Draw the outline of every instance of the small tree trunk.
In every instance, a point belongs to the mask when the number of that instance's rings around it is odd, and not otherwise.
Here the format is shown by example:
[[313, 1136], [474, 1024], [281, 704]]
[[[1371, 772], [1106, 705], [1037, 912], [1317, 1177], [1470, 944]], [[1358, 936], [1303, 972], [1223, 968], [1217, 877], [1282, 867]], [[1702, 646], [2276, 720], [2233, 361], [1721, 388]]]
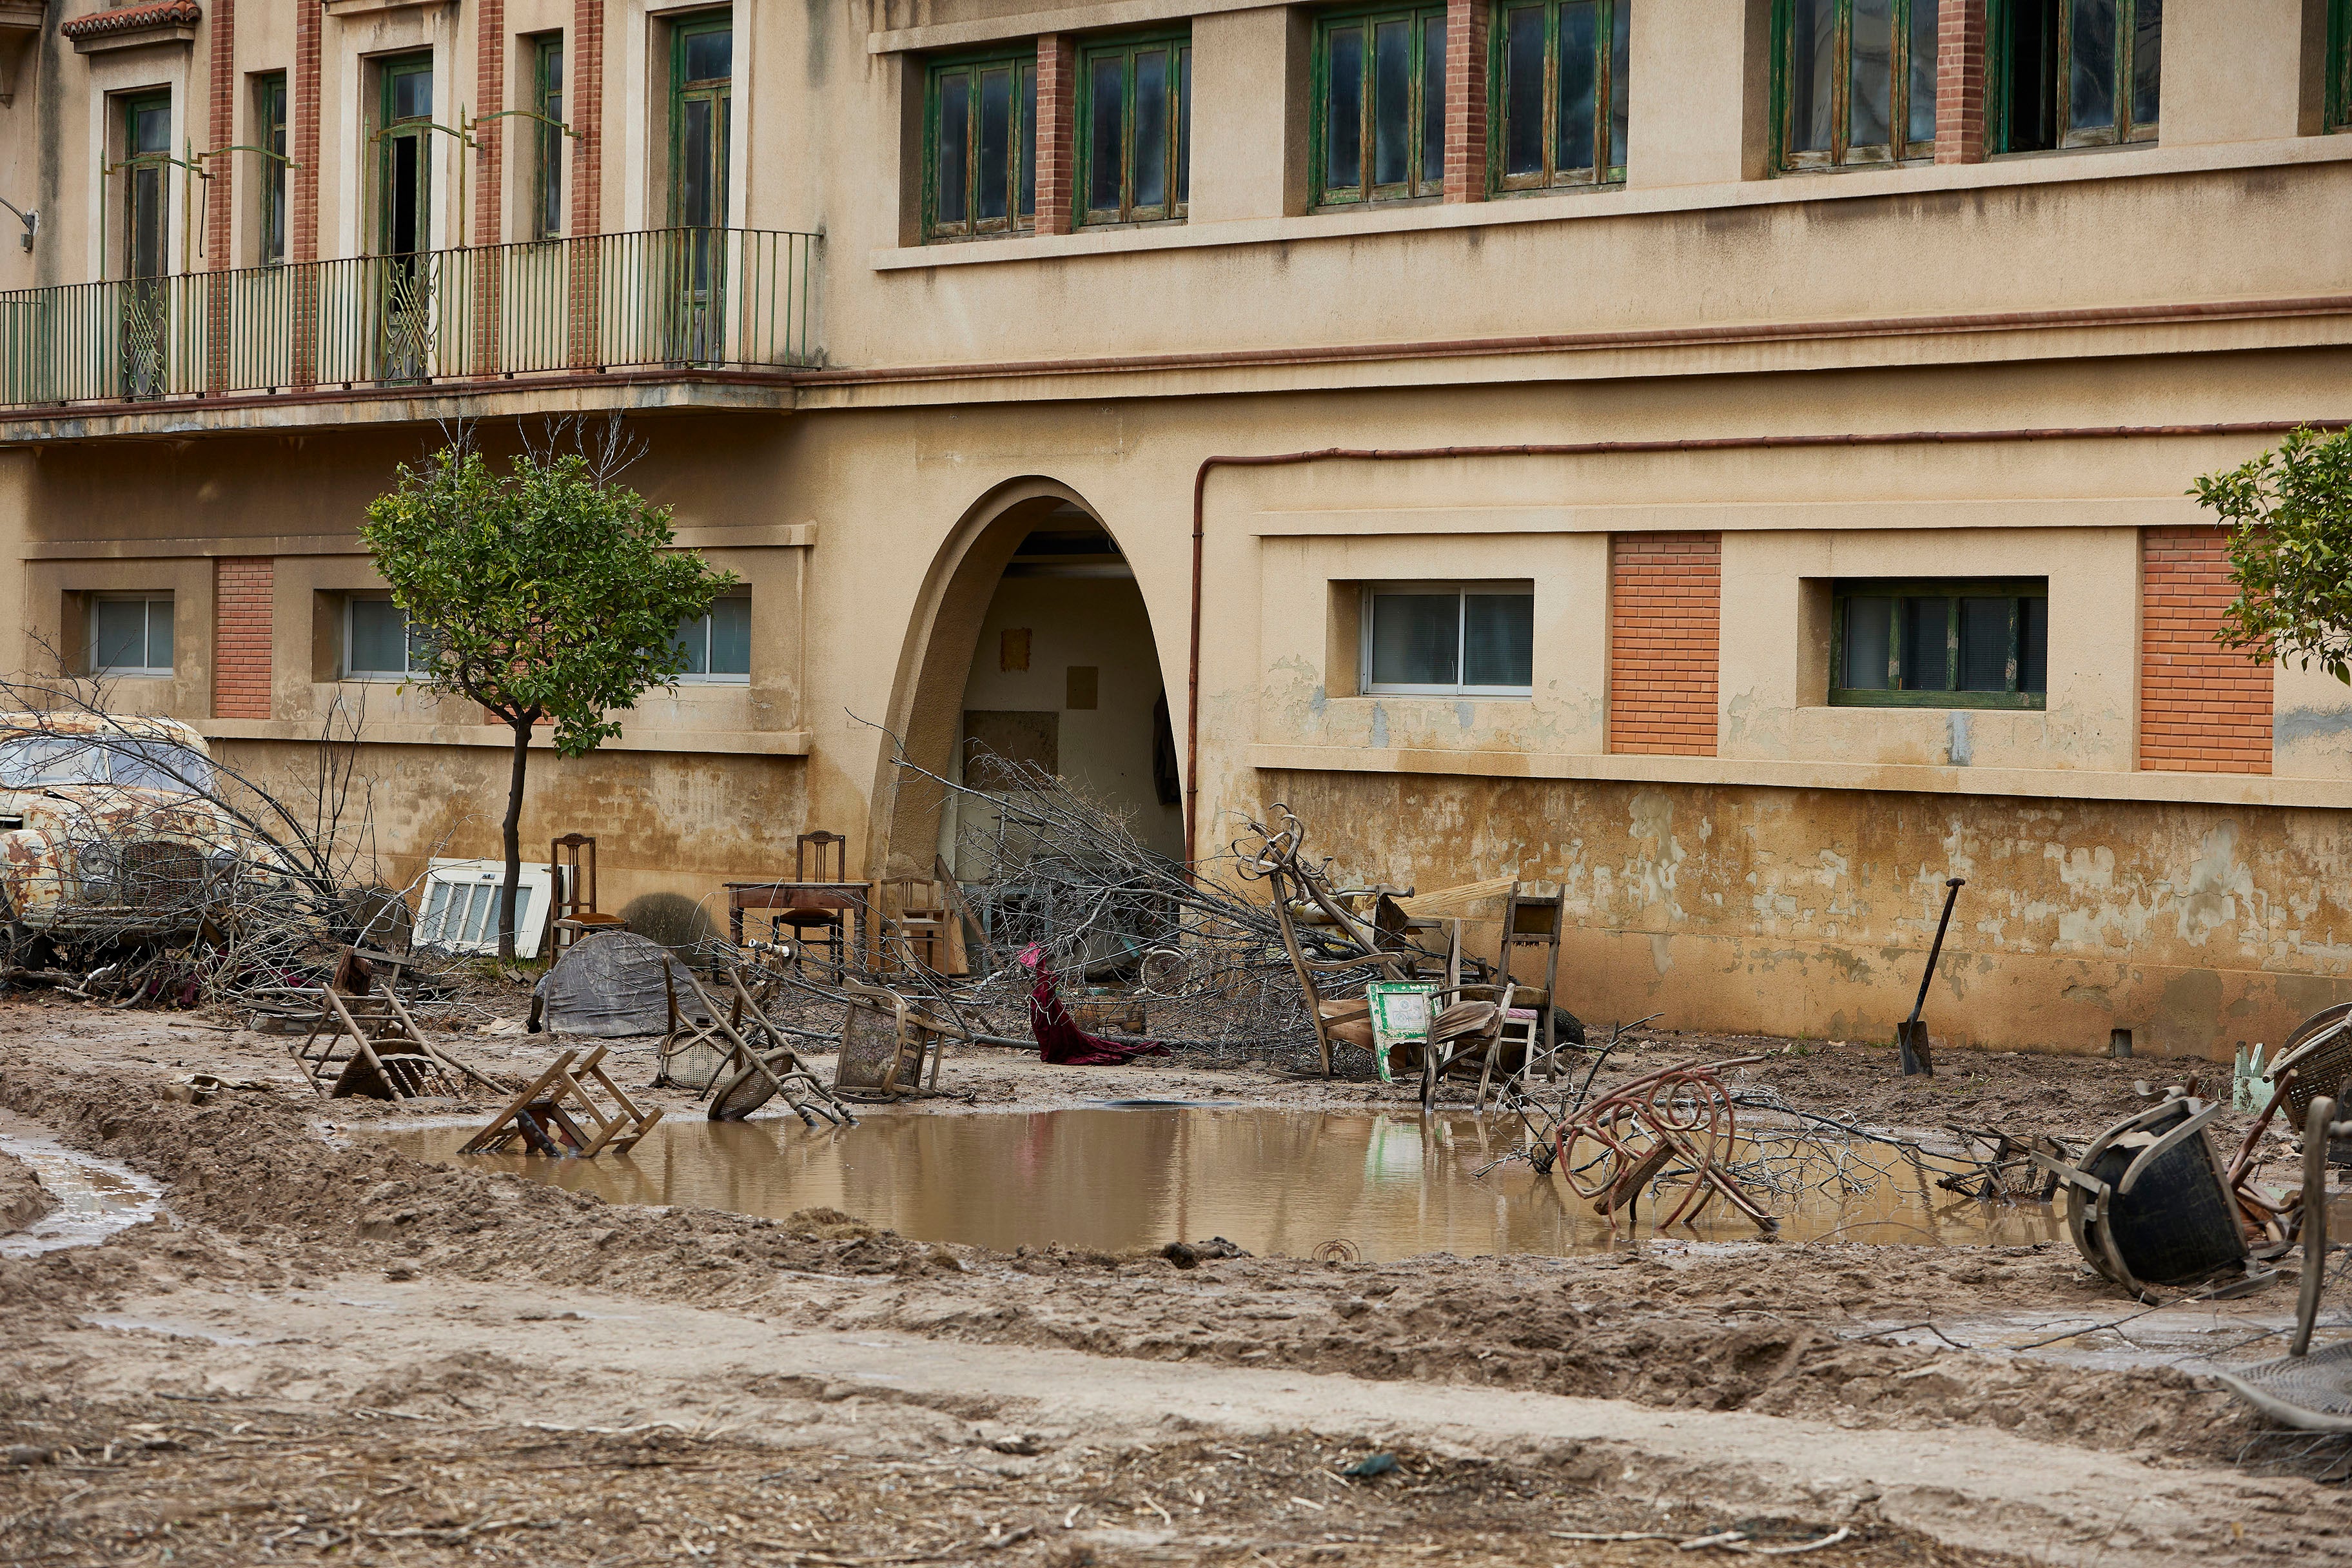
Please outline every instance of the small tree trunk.
[[517, 913], [521, 865], [519, 829], [525, 789], [529, 742], [533, 726], [529, 717], [515, 721], [509, 799], [502, 826], [502, 839], [506, 860], [505, 879], [501, 894], [499, 924], [499, 959], [509, 963], [515, 958]]

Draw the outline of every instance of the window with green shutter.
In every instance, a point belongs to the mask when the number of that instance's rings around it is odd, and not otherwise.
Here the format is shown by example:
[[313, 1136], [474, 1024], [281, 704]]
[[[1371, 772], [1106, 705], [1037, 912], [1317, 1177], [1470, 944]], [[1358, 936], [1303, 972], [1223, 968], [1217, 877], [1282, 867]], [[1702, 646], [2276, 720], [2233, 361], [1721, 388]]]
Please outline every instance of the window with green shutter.
[[1185, 216], [1189, 195], [1189, 106], [1192, 49], [1188, 32], [1125, 38], [1085, 46], [1079, 56], [1075, 209], [1083, 225], [1101, 225], [1178, 220]]
[[1490, 32], [1489, 163], [1492, 186], [1497, 193], [1622, 182], [1625, 176], [1630, 96], [1629, 43], [1632, 0], [1538, 0], [1517, 5], [1506, 0], [1496, 7]]
[[2163, 0], [1994, 0], [1989, 15], [1986, 117], [1989, 150], [1999, 154], [2153, 141], [2158, 133]]
[[925, 196], [927, 237], [937, 240], [1034, 231], [1035, 219], [1036, 58], [1034, 44], [1022, 50], [940, 61], [929, 67], [927, 89]]
[[2048, 579], [1972, 580], [1929, 579], [1909, 581], [1840, 580], [1832, 594], [1833, 629], [1829, 700], [1832, 705], [2041, 709], [2047, 703]]
[[1347, 12], [1325, 16], [1318, 22], [1314, 68], [1313, 177], [1318, 204], [1329, 205], [1442, 195], [1444, 176], [1446, 13], [1442, 5]]
[[2329, 132], [2352, 131], [2352, 0], [2330, 0], [2327, 37], [2326, 75], [2325, 96], [2325, 124]]
[[1935, 135], [1939, 0], [1779, 0], [1774, 15], [1773, 93], [1777, 167], [1783, 171], [1836, 168], [1933, 159]]

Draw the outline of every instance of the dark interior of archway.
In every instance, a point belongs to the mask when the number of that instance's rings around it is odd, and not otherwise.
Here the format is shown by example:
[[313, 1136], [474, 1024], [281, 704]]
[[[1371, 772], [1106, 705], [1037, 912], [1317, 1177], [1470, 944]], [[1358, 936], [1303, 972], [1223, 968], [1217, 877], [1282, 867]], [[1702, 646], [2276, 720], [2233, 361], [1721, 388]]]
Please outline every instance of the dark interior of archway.
[[[1129, 564], [1110, 536], [1085, 510], [1065, 504], [1040, 517], [1018, 546], [998, 581], [977, 637], [963, 697], [955, 765], [959, 778], [976, 788], [995, 791], [1005, 782], [986, 763], [992, 754], [1035, 764], [1128, 816], [1139, 841], [1172, 858], [1181, 857], [1183, 839], [1171, 711], [1147, 611]], [[942, 848], [955, 860], [956, 813], [942, 826]]]

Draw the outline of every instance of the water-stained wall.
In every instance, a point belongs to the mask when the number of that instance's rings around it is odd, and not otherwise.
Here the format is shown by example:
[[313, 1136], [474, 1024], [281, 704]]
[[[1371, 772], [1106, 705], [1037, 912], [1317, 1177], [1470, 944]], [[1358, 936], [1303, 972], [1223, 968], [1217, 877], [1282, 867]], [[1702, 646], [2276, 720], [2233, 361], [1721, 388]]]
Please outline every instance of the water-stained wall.
[[2110, 1027], [2131, 1027], [2137, 1049], [2226, 1057], [2239, 1041], [2276, 1040], [2309, 1012], [2352, 996], [2352, 860], [2335, 811], [1601, 781], [1538, 782], [1276, 772], [1265, 783], [1310, 824], [1309, 847], [1355, 877], [1425, 888], [1504, 874], [1558, 883], [1568, 903], [1561, 1000], [1587, 1020], [1629, 1019], [1662, 1011], [1669, 1026], [1886, 1039], [1910, 1007], [1950, 877], [1965, 878], [1927, 1013], [1937, 1039], [1982, 1046], [2084, 1051], [2106, 1047]]

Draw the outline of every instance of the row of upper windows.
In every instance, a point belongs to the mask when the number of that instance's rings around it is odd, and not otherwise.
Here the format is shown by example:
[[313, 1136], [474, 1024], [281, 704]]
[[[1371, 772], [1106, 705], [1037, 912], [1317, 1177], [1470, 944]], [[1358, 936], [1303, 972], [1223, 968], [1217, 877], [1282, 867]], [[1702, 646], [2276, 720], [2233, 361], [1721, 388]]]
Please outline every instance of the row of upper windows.
[[[562, 31], [518, 37], [529, 68], [518, 106], [478, 116], [452, 115], [436, 100], [434, 58], [429, 51], [366, 58], [362, 63], [368, 245], [374, 254], [404, 254], [434, 247], [431, 140], [436, 132], [474, 142], [482, 125], [512, 119], [518, 158], [528, 182], [522, 216], [528, 238], [543, 241], [566, 232], [566, 163], [578, 132], [567, 123], [566, 49]], [[667, 222], [681, 226], [725, 226], [732, 14], [723, 9], [666, 18], [664, 25], [672, 59], [667, 140], [671, 150]], [[129, 278], [158, 276], [170, 269], [167, 238], [173, 221], [164, 178], [176, 160], [171, 144], [172, 91], [144, 89], [112, 96], [108, 175], [119, 181], [125, 241], [118, 263]], [[219, 151], [254, 155], [252, 259], [270, 267], [287, 260], [290, 158], [289, 73], [281, 68], [247, 76], [250, 140]]]
[[[173, 674], [173, 597], [169, 595], [94, 595], [88, 607], [87, 673], [100, 677], [163, 678]], [[386, 596], [355, 595], [345, 596], [335, 632], [340, 651], [334, 673], [341, 679], [401, 680], [419, 673], [430, 652], [431, 637]], [[743, 683], [751, 671], [751, 601], [747, 593], [720, 597], [705, 615], [682, 622], [672, 638], [685, 666], [680, 679], [689, 682]]]
[[[2047, 701], [2048, 580], [2033, 578], [2000, 580], [1840, 581], [1833, 584], [1831, 675], [1821, 700], [1836, 706], [2042, 709]], [[1530, 697], [1535, 682], [1533, 584], [1518, 583], [1367, 584], [1362, 591], [1357, 689], [1366, 695]]]
[[[1943, 12], [1962, 0], [1775, 0], [1771, 37], [1771, 168], [1780, 174], [1927, 161], [1940, 124], [1938, 85]], [[1488, 0], [1486, 195], [1621, 184], [1626, 176], [1632, 90], [1630, 48], [1634, 0]], [[1317, 208], [1437, 197], [1444, 185], [1448, 30], [1443, 4], [1332, 11], [1315, 23], [1309, 111], [1309, 186]], [[2158, 135], [2163, 0], [1990, 0], [1982, 110], [1986, 153], [2000, 155], [2150, 142]], [[1069, 219], [1076, 226], [1181, 220], [1189, 195], [1192, 65], [1189, 34], [1180, 31], [1092, 39], [1076, 51]], [[924, 237], [940, 241], [1034, 232], [1037, 211], [1038, 60], [1034, 41], [931, 61], [925, 79]], [[2352, 0], [2331, 0], [2326, 128], [2352, 130]]]

